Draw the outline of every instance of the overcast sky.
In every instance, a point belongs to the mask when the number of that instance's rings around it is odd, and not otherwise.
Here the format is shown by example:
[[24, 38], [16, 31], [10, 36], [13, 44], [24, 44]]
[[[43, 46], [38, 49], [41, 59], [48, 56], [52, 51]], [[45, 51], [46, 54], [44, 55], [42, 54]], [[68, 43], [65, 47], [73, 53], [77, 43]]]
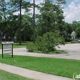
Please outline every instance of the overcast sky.
[[[80, 21], [80, 0], [66, 0], [66, 5], [65, 3], [63, 11], [64, 13], [65, 21], [69, 23], [72, 23], [72, 21]], [[44, 0], [35, 0], [36, 4], [39, 4], [44, 2]], [[33, 0], [26, 0], [29, 1], [32, 3], [33, 3]], [[36, 13], [40, 13], [39, 12], [36, 8]], [[55, 0], [52, 1], [55, 2]], [[24, 13], [24, 12], [25, 11], [21, 12]], [[31, 11], [32, 13], [32, 10]]]
[[[64, 10], [63, 8], [65, 19], [66, 22], [71, 23], [71, 22], [77, 20], [75, 21], [80, 21], [80, 0], [66, 0], [66, 5], [64, 5]], [[36, 4], [38, 4], [44, 1], [45, 0], [35, 0], [36, 2]], [[36, 14], [38, 12], [36, 9]], [[32, 2], [33, 2], [33, 0], [29, 1]], [[55, 1], [56, 0], [54, 0], [54, 1]]]
[[67, 3], [63, 11], [64, 11], [65, 21], [71, 23], [71, 22], [77, 20], [75, 21], [80, 21], [80, 0], [67, 0]]

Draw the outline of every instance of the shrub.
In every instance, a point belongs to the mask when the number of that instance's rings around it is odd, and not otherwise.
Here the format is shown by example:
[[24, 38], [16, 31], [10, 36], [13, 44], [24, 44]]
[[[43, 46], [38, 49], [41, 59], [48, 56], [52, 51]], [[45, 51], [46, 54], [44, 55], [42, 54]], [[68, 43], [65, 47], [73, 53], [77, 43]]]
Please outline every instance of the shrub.
[[62, 36], [61, 38], [58, 34], [52, 32], [48, 32], [46, 33], [42, 36], [38, 36], [36, 40], [36, 45], [38, 46], [38, 50], [42, 50], [41, 51], [46, 53], [47, 51], [47, 53], [51, 52], [55, 50], [55, 46], [59, 44], [64, 44], [64, 40]]
[[35, 48], [35, 47], [34, 43], [28, 42], [27, 44], [27, 48], [28, 52], [33, 52]]

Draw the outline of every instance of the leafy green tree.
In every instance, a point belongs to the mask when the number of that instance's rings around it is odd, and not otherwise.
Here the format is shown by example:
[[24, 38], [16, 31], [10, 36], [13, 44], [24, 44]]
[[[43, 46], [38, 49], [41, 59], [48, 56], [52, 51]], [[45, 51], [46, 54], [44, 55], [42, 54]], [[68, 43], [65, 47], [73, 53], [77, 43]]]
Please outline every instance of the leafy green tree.
[[46, 2], [43, 4], [41, 4], [40, 8], [39, 6], [40, 14], [35, 16], [37, 17], [35, 18], [39, 18], [37, 20], [37, 25], [36, 32], [38, 36], [40, 35], [40, 37], [37, 38], [36, 43], [38, 44], [39, 48], [37, 48], [43, 51], [46, 52], [54, 51], [55, 50], [55, 46], [59, 44], [63, 44], [61, 43], [64, 42], [64, 38], [63, 38], [66, 33], [67, 32], [63, 30], [65, 30], [65, 22], [62, 20], [64, 19], [63, 12], [60, 6], [55, 4], [53, 4], [50, 2]]
[[[34, 31], [33, 32], [34, 28], [31, 26], [33, 26], [32, 23], [33, 17], [29, 16], [31, 15], [25, 14], [21, 15], [23, 14], [14, 15], [14, 12], [16, 12], [20, 10], [20, 13], [22, 9], [25, 10], [26, 13], [29, 11], [29, 7], [32, 7], [34, 5], [35, 7], [39, 7], [40, 13], [41, 14], [36, 15], [35, 18], [35, 24], [36, 22], [35, 27], [36, 25], [35, 30], [35, 37], [37, 37], [37, 35], [43, 35], [44, 33], [52, 31], [52, 32], [59, 33], [63, 35], [64, 32], [63, 32], [65, 28], [63, 20], [64, 19], [63, 15], [63, 11], [61, 10], [60, 6], [51, 3], [51, 0], [46, 0], [48, 1], [40, 5], [40, 7], [37, 5], [31, 4], [25, 0], [12, 0], [8, 1], [4, 0], [0, 0], [0, 17], [1, 15], [0, 24], [0, 29], [3, 34], [3, 37], [6, 33], [7, 41], [9, 36], [11, 37], [12, 35], [12, 40], [14, 36], [17, 36], [19, 41], [19, 31], [21, 31], [21, 39], [24, 40], [30, 40], [32, 37], [32, 35]], [[21, 1], [21, 6], [20, 4]], [[21, 21], [19, 20], [22, 19]], [[20, 25], [21, 22], [21, 27]]]
[[0, 0], [0, 15], [3, 16], [3, 17], [6, 21], [6, 19], [7, 7], [7, 2], [6, 4], [5, 0]]
[[7, 7], [8, 9], [7, 5], [8, 6], [7, 2], [4, 1], [6, 0], [0, 0], [0, 15], [2, 18], [0, 22], [2, 25], [0, 25], [0, 30], [2, 30], [3, 33], [3, 30], [2, 29], [6, 29], [7, 24], [6, 20], [7, 22], [6, 18], [7, 19], [8, 12]]
[[80, 38], [80, 26], [78, 26], [75, 31], [76, 31], [77, 37], [78, 38]]
[[72, 25], [68, 23], [66, 23], [64, 24], [65, 28], [64, 26], [64, 31], [63, 32], [65, 33], [63, 34], [66, 41], [71, 41], [71, 34], [73, 30]]
[[59, 37], [59, 35], [55, 33], [51, 32], [46, 32], [48, 33], [43, 34], [43, 36], [38, 36], [36, 40], [36, 45], [38, 46], [38, 50], [43, 51], [41, 52], [49, 53], [54, 51], [55, 50], [55, 46], [57, 46], [59, 44], [64, 44], [64, 40], [63, 37]]
[[31, 40], [33, 33], [32, 21], [32, 17], [30, 17], [30, 14], [26, 14], [28, 15], [24, 14], [22, 17], [22, 29], [21, 27], [22, 35], [22, 40], [23, 38], [26, 42], [26, 40], [29, 41]]
[[17, 30], [18, 32], [19, 26], [19, 16], [17, 15], [12, 15], [14, 16], [9, 16], [7, 21], [8, 25], [7, 27], [8, 29], [7, 28], [8, 34], [8, 36], [12, 37], [13, 40], [14, 36], [18, 37]]
[[21, 12], [22, 14], [22, 9], [24, 9], [26, 11], [30, 10], [28, 9], [28, 5], [30, 5], [29, 2], [24, 1], [26, 0], [11, 0], [11, 2], [10, 2], [12, 7], [12, 11], [13, 13], [17, 11], [20, 11], [19, 18], [18, 17], [19, 22], [18, 26], [19, 25], [18, 33], [19, 37], [19, 44], [21, 44], [22, 37], [21, 39], [22, 32], [21, 34], [22, 30], [21, 32], [22, 24], [22, 16]]
[[73, 31], [74, 30], [78, 27], [80, 26], [80, 22], [78, 21], [73, 21], [72, 24]]
[[37, 34], [41, 35], [47, 32], [53, 31], [51, 32], [58, 32], [56, 33], [61, 32], [62, 32], [62, 28], [64, 23], [63, 21], [64, 17], [63, 16], [63, 12], [59, 6], [51, 3], [49, 2], [45, 2], [47, 3], [41, 4], [41, 7], [39, 8], [40, 12], [40, 14], [36, 16], [38, 18], [37, 23], [37, 27], [38, 25], [37, 30]]

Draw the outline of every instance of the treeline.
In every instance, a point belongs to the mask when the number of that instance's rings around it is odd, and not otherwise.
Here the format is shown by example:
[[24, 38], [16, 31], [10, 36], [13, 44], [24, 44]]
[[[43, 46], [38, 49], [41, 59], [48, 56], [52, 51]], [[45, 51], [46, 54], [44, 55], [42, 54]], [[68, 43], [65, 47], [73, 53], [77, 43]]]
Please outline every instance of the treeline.
[[[35, 41], [38, 36], [41, 36], [48, 32], [48, 33], [50, 32], [54, 32], [52, 33], [58, 34], [59, 37], [63, 37], [66, 41], [69, 41], [70, 39], [70, 35], [73, 30], [75, 30], [77, 34], [78, 39], [80, 36], [80, 32], [79, 34], [80, 28], [80, 24], [79, 20], [78, 22], [75, 21], [71, 24], [65, 22], [64, 20], [63, 11], [60, 5], [65, 3], [65, 0], [57, 0], [57, 4], [53, 4], [48, 0], [47, 2], [43, 3], [42, 3], [39, 5], [34, 5], [32, 2], [32, 4], [28, 2], [26, 1], [28, 0], [10, 0], [8, 1], [4, 0], [0, 0], [0, 40], [15, 40], [13, 39], [18, 40], [22, 39], [20, 40], [25, 41], [33, 41], [31, 40]], [[32, 13], [30, 13], [30, 9], [34, 7], [32, 6], [36, 6], [33, 8], [38, 8], [40, 13], [38, 14], [34, 14], [34, 19]], [[13, 14], [16, 12], [20, 12], [20, 9], [25, 11], [24, 14], [20, 14], [20, 13], [17, 15]]]

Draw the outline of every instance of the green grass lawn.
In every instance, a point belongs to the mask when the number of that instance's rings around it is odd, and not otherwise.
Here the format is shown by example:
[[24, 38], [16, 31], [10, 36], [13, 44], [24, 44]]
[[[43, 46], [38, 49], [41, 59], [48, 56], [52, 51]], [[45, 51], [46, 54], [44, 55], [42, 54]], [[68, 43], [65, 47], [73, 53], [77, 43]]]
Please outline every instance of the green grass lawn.
[[18, 43], [14, 43], [13, 46], [15, 48], [20, 48], [25, 47], [26, 48], [27, 43], [22, 43], [21, 45]]
[[0, 54], [0, 62], [8, 64], [17, 66], [29, 69], [38, 71], [51, 74], [62, 76], [68, 77], [72, 78], [72, 75], [75, 73], [80, 74], [80, 61], [78, 60], [72, 60], [64, 59], [50, 58], [46, 58], [34, 57], [20, 56], [14, 56], [14, 58], [10, 58], [12, 57], [8, 55], [4, 55], [4, 58], [2, 59]]
[[30, 80], [32, 79], [28, 79], [21, 76], [10, 73], [2, 70], [0, 70], [0, 80]]

